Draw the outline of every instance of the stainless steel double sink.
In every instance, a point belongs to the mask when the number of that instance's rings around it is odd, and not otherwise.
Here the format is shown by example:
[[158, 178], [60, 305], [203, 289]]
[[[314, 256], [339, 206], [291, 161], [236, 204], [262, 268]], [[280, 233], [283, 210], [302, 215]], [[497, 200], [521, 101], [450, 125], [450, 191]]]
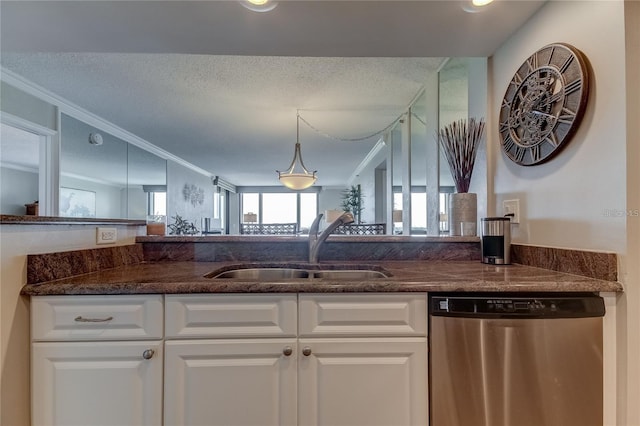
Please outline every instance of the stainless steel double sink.
[[205, 275], [207, 278], [220, 279], [241, 279], [255, 281], [274, 281], [298, 279], [319, 279], [342, 280], [362, 280], [386, 278], [392, 276], [389, 272], [378, 266], [374, 265], [355, 265], [334, 264], [306, 265], [302, 264], [292, 265], [267, 265], [253, 264], [249, 263], [224, 267]]

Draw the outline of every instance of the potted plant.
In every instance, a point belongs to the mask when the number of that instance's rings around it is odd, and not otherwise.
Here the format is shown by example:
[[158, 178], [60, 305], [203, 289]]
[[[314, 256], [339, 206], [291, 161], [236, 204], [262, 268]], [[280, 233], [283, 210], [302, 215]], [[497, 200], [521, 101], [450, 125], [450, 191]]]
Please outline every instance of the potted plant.
[[364, 208], [363, 201], [363, 197], [360, 185], [354, 185], [347, 189], [342, 192], [342, 201], [341, 206], [343, 211], [352, 213], [357, 224], [361, 224], [361, 213]]
[[[478, 147], [484, 133], [485, 123], [483, 119], [470, 118], [468, 121], [463, 119], [451, 123], [442, 128], [437, 136], [451, 172], [457, 192], [449, 195], [449, 210], [448, 215], [450, 235], [461, 235], [461, 226], [468, 228], [470, 223], [477, 224], [477, 193], [468, 193]], [[475, 229], [476, 224], [471, 227]]]
[[176, 221], [172, 224], [168, 225], [169, 233], [171, 235], [196, 235], [199, 231], [193, 223], [183, 218], [177, 214], [172, 218]]

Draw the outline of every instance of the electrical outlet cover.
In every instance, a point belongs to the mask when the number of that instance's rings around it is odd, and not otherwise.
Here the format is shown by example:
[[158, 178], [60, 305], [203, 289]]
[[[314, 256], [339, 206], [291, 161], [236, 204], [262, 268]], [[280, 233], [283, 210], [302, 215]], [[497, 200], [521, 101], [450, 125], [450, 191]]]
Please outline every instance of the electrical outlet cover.
[[503, 215], [511, 218], [511, 224], [520, 224], [520, 218], [519, 199], [514, 199], [512, 200], [503, 200]]
[[96, 244], [112, 244], [116, 242], [117, 238], [117, 228], [108, 228], [98, 227], [96, 234]]

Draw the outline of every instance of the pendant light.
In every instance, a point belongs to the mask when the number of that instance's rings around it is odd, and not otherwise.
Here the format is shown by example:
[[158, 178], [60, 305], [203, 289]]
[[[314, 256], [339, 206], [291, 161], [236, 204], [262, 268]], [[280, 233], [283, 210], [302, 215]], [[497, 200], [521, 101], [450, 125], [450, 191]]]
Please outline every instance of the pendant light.
[[[277, 171], [280, 182], [285, 186], [293, 190], [303, 190], [313, 185], [317, 179], [316, 172], [318, 171], [309, 172], [304, 165], [301, 154], [301, 147], [299, 141], [299, 124], [300, 120], [299, 113], [297, 113], [297, 128], [295, 150], [293, 159], [289, 167], [285, 172]], [[296, 172], [296, 165], [299, 165], [299, 167], [302, 171]]]

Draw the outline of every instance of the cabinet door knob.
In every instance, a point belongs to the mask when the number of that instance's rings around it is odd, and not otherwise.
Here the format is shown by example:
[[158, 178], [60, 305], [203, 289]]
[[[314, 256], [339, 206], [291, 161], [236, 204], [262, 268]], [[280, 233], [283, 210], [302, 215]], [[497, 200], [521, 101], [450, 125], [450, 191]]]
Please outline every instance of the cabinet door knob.
[[304, 356], [308, 356], [311, 355], [312, 351], [311, 347], [305, 346], [302, 351], [302, 352]]
[[151, 359], [154, 356], [155, 352], [153, 349], [148, 349], [144, 351], [142, 355], [144, 359], [149, 360], [147, 359]]
[[292, 355], [293, 351], [292, 347], [288, 346], [287, 346], [283, 348], [283, 355], [288, 356]]

